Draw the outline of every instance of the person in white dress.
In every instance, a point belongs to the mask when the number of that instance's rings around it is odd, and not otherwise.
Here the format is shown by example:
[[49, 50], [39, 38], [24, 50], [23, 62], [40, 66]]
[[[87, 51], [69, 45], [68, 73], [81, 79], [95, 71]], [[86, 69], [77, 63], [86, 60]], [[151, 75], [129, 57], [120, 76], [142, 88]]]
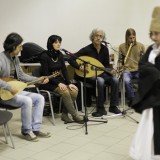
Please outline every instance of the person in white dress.
[[136, 112], [137, 112], [142, 114], [140, 122], [134, 138], [129, 153], [131, 157], [135, 160], [160, 160], [160, 105], [160, 6], [158, 6], [154, 8], [152, 15], [152, 20], [150, 26], [150, 37], [151, 39], [154, 43], [148, 47], [148, 48], [146, 52], [142, 57], [139, 63], [139, 78], [138, 82], [139, 86], [138, 91], [133, 101], [132, 109], [133, 108], [134, 108]]
[[140, 113], [142, 114], [140, 122], [134, 138], [129, 153], [131, 157], [135, 160], [160, 160], [160, 6], [158, 6], [154, 8], [152, 15], [152, 20], [150, 26], [150, 37], [151, 39], [154, 43], [148, 47], [148, 48], [146, 52], [142, 57], [139, 63], [139, 84], [138, 91], [133, 101], [132, 109], [133, 108], [134, 108], [136, 112]]

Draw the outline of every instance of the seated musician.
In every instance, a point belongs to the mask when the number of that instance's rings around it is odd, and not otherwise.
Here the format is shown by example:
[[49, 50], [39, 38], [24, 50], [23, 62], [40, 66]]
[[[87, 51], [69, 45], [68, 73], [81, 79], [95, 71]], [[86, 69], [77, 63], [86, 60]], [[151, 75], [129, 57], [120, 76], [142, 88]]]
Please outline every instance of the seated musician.
[[134, 29], [130, 28], [126, 30], [125, 39], [125, 43], [122, 43], [119, 47], [119, 54], [120, 52], [119, 59], [119, 70], [121, 67], [121, 71], [120, 74], [122, 74], [125, 85], [127, 96], [128, 102], [128, 106], [130, 107], [132, 103], [132, 101], [134, 97], [134, 93], [131, 81], [133, 79], [138, 79], [139, 75], [138, 70], [138, 63], [143, 53], [145, 53], [145, 48], [143, 44], [139, 42], [136, 41], [136, 33]]
[[[84, 66], [80, 64], [77, 63], [75, 56], [79, 57], [82, 56], [88, 56], [93, 58], [97, 60], [102, 63], [105, 68], [110, 68], [109, 55], [109, 51], [107, 47], [100, 43], [106, 38], [105, 35], [104, 31], [100, 29], [93, 29], [93, 30], [90, 35], [90, 39], [92, 43], [85, 47], [81, 49], [71, 57], [69, 62], [71, 66], [72, 66], [77, 69], [82, 71], [82, 75], [83, 74], [84, 68]], [[97, 111], [93, 113], [92, 112], [92, 116], [97, 117], [104, 116], [102, 115], [107, 115], [107, 111], [105, 109], [104, 105], [105, 97], [104, 90], [105, 84], [107, 84], [111, 85], [111, 92], [110, 103], [109, 112], [111, 112], [117, 114], [121, 113], [121, 112], [117, 107], [119, 102], [119, 98], [118, 94], [119, 90], [119, 83], [117, 78], [112, 74], [114, 71], [115, 70], [111, 70], [111, 73], [104, 72], [97, 77], [97, 87], [98, 91], [97, 104]], [[94, 85], [92, 86], [96, 86], [96, 80], [95, 71], [93, 71], [94, 73], [93, 77], [90, 77], [86, 79], [86, 82], [92, 84]], [[83, 81], [83, 77], [81, 77], [77, 75], [75, 78]]]
[[[15, 33], [10, 33], [6, 38], [3, 45], [4, 49], [4, 50], [0, 55], [0, 85], [1, 91], [0, 89], [1, 103], [4, 104], [22, 108], [21, 109], [21, 115], [22, 123], [21, 132], [25, 139], [29, 141], [38, 141], [38, 137], [43, 137], [45, 138], [50, 137], [50, 133], [46, 132], [47, 133], [43, 132], [40, 131], [41, 127], [43, 114], [44, 104], [44, 97], [41, 95], [36, 93], [32, 93], [27, 91], [22, 91], [19, 93], [18, 87], [16, 84], [12, 86], [12, 85], [6, 82], [3, 78], [14, 78], [19, 80], [20, 81], [28, 82], [33, 81], [37, 79], [37, 77], [30, 76], [24, 73], [20, 65], [18, 57], [19, 52], [22, 51], [22, 43], [23, 39], [22, 38], [19, 34]], [[3, 99], [2, 93], [5, 94], [5, 92], [8, 92], [12, 94], [11, 98], [9, 98], [7, 93], [7, 98]], [[42, 79], [43, 83], [48, 83], [48, 78], [43, 77], [39, 78]]]
[[[47, 76], [52, 74], [59, 73], [57, 76], [49, 80], [49, 83], [45, 84], [40, 86], [41, 89], [45, 89], [49, 91], [53, 91], [53, 90], [61, 95], [63, 101], [64, 107], [63, 107], [61, 119], [67, 123], [70, 123], [74, 121], [78, 123], [84, 123], [83, 119], [76, 111], [74, 107], [74, 101], [76, 100], [78, 92], [78, 88], [73, 84], [70, 81], [68, 76], [67, 71], [62, 53], [61, 54], [60, 50], [62, 39], [60, 36], [56, 35], [52, 35], [48, 38], [47, 45], [47, 50], [42, 53], [40, 58], [41, 68], [41, 73], [43, 76]], [[73, 119], [73, 120], [68, 116], [68, 113], [70, 113]]]

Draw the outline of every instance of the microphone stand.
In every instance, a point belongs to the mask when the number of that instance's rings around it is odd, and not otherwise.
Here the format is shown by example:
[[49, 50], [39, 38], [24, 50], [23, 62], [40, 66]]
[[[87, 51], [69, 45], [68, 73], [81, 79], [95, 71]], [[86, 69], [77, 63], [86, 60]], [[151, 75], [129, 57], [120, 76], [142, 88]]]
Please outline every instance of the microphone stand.
[[[138, 121], [131, 117], [132, 116], [127, 115], [127, 111], [131, 109], [132, 108], [125, 109], [125, 84], [123, 76], [122, 75], [121, 84], [122, 84], [121, 87], [121, 105], [123, 108], [122, 114], [125, 118], [126, 115], [128, 117], [137, 123], [140, 123]], [[125, 55], [121, 53], [115, 49], [114, 49], [110, 43], [104, 41], [101, 43], [104, 43], [106, 47], [110, 48], [111, 49], [119, 56], [120, 54], [125, 57]], [[138, 64], [138, 62], [129, 57], [127, 58], [134, 62]], [[123, 68], [121, 72], [123, 73], [124, 69], [124, 67]], [[110, 46], [110, 47], [107, 45], [108, 43]], [[123, 67], [124, 65], [123, 63]]]
[[[110, 48], [111, 49], [119, 56], [119, 54], [120, 54], [125, 57], [125, 55], [121, 53], [115, 49], [114, 49], [110, 43], [103, 41], [101, 42], [104, 43], [106, 47]], [[138, 64], [138, 62], [129, 57], [127, 58], [129, 59], [137, 64]], [[109, 44], [111, 46], [106, 45]]]
[[85, 132], [86, 136], [88, 134], [88, 130], [87, 123], [88, 121], [97, 122], [101, 122], [106, 123], [109, 121], [105, 120], [89, 120], [88, 117], [87, 112], [86, 97], [86, 67], [88, 64], [95, 67], [96, 69], [95, 68], [96, 72], [96, 90], [97, 88], [97, 69], [105, 71], [103, 68], [98, 67], [95, 65], [91, 64], [91, 63], [84, 60], [78, 57], [64, 49], [61, 50], [63, 51], [68, 55], [71, 57], [76, 57], [74, 58], [78, 59], [83, 62], [84, 70], [83, 69], [84, 75], [84, 86], [83, 84], [84, 88], [84, 102], [85, 114], [83, 118], [84, 118]]

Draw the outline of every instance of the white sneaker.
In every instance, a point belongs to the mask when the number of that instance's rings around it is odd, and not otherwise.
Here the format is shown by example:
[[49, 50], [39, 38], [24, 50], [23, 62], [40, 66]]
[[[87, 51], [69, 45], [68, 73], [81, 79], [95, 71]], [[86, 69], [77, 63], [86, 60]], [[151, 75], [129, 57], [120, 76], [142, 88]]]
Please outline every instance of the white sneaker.
[[36, 135], [31, 131], [28, 133], [26, 133], [22, 132], [22, 135], [24, 135], [26, 140], [35, 142], [39, 141]]

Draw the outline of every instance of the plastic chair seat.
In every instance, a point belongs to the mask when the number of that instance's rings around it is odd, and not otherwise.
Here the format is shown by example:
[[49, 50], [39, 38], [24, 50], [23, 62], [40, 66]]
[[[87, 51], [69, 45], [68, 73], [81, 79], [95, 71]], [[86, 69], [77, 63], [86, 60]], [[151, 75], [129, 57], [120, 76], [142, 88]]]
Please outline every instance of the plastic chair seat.
[[19, 109], [21, 107], [17, 107], [5, 104], [0, 103], [0, 108], [8, 110], [12, 110]]
[[15, 148], [14, 143], [12, 138], [12, 134], [11, 133], [8, 126], [8, 123], [11, 119], [13, 115], [12, 113], [8, 111], [4, 111], [0, 110], [0, 125], [2, 125], [4, 134], [5, 136], [6, 143], [8, 144], [8, 140], [7, 137], [9, 134], [12, 145], [12, 147]]

